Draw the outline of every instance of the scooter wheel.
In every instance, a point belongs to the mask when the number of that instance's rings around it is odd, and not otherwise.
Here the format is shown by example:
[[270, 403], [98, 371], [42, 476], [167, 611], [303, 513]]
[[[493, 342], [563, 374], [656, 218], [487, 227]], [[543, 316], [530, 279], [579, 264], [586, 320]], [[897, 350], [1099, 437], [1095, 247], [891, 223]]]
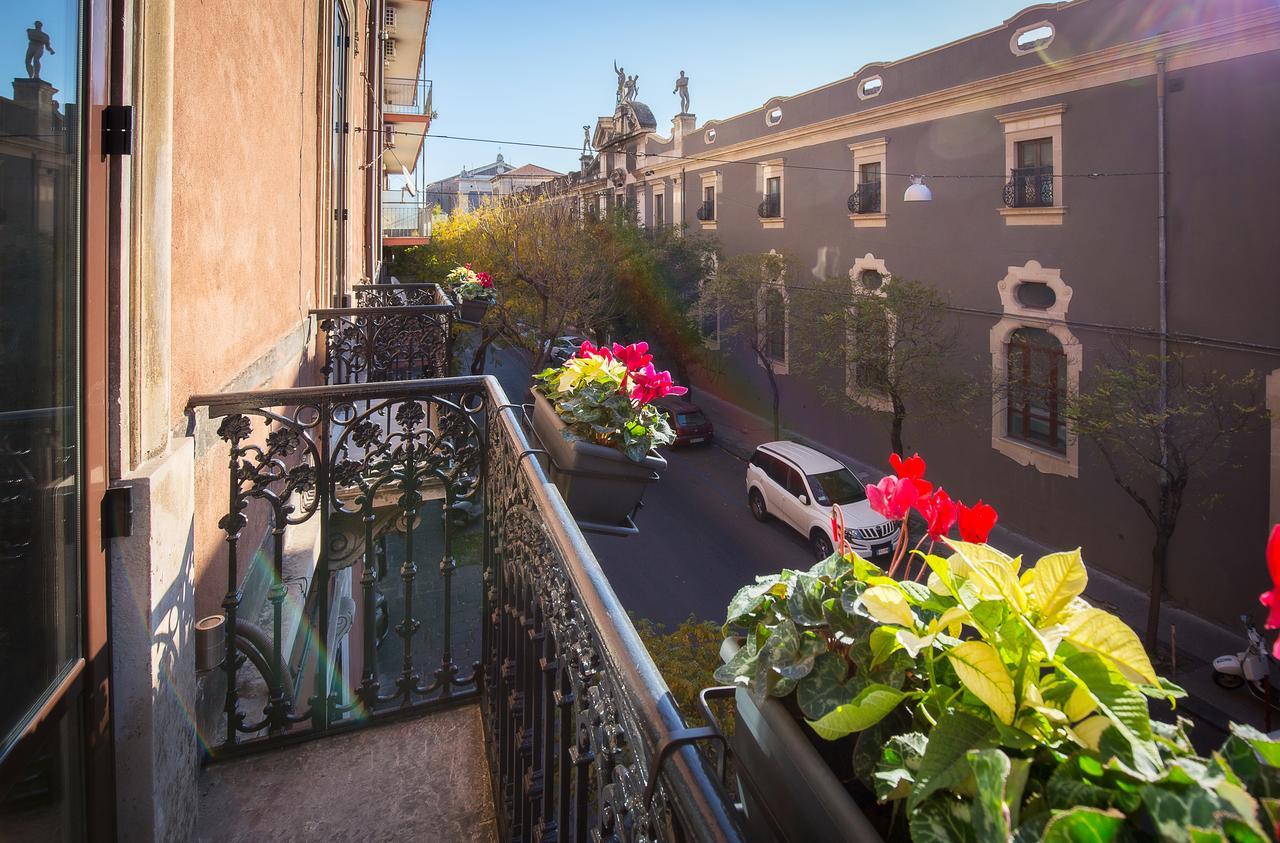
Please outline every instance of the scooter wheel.
[[1245, 682], [1244, 678], [1238, 675], [1222, 673], [1218, 671], [1213, 671], [1213, 678], [1214, 682], [1221, 687], [1228, 689], [1235, 689], [1241, 687]]

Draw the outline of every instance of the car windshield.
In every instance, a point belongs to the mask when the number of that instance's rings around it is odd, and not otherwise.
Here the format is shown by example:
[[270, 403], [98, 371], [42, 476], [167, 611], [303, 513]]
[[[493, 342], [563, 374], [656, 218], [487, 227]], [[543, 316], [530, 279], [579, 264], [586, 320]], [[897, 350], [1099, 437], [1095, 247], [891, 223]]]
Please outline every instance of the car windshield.
[[808, 476], [809, 484], [813, 491], [817, 503], [821, 505], [841, 505], [860, 502], [866, 499], [866, 494], [862, 485], [847, 468], [841, 468], [834, 471]]
[[676, 418], [677, 424], [683, 427], [691, 427], [705, 425], [707, 421], [706, 417], [700, 412], [692, 412], [688, 413], [677, 413]]

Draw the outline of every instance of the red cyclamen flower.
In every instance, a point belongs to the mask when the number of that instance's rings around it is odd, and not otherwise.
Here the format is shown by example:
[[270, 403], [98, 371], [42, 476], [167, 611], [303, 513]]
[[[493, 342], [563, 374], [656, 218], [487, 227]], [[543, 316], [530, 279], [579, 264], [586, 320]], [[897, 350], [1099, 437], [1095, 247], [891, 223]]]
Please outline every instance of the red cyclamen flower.
[[656, 372], [651, 362], [642, 369], [631, 374], [634, 385], [629, 396], [642, 405], [667, 395], [682, 395], [687, 393], [687, 388], [674, 384], [669, 371]]
[[882, 480], [866, 489], [869, 502], [872, 509], [891, 521], [898, 521], [904, 519], [919, 496], [916, 486], [909, 480], [886, 475]]
[[910, 480], [917, 490], [920, 496], [928, 495], [932, 488], [932, 484], [924, 479], [926, 464], [923, 458], [917, 453], [904, 460], [898, 454], [894, 453], [889, 456], [890, 464], [897, 476], [902, 479]]
[[649, 346], [647, 342], [640, 342], [624, 346], [618, 343], [612, 344], [612, 353], [614, 359], [626, 365], [627, 369], [632, 372], [639, 372], [652, 361], [653, 357], [648, 352]]
[[947, 535], [956, 523], [959, 512], [958, 503], [952, 500], [947, 492], [943, 488], [939, 487], [926, 497], [919, 499], [915, 505], [917, 509], [926, 520], [928, 537], [933, 542], [939, 541]]
[[979, 499], [971, 508], [959, 502], [958, 522], [960, 534], [963, 541], [980, 544], [986, 543], [990, 533], [998, 519], [997, 511], [991, 506]]
[[486, 272], [479, 272], [477, 275], [477, 280], [480, 285], [485, 288], [492, 288], [493, 286], [492, 277]]
[[[1269, 573], [1272, 581], [1272, 589], [1261, 594], [1259, 599], [1262, 605], [1268, 608], [1269, 612], [1263, 628], [1270, 630], [1280, 628], [1280, 523], [1273, 526], [1267, 545], [1266, 554]], [[1273, 647], [1273, 655], [1280, 659], [1280, 638]]]
[[833, 545], [842, 558], [846, 552], [846, 536], [843, 512], [839, 505], [833, 505], [830, 523]]
[[610, 360], [614, 358], [611, 352], [607, 347], [596, 348], [589, 340], [584, 340], [576, 356], [580, 358], [584, 358], [594, 356]]

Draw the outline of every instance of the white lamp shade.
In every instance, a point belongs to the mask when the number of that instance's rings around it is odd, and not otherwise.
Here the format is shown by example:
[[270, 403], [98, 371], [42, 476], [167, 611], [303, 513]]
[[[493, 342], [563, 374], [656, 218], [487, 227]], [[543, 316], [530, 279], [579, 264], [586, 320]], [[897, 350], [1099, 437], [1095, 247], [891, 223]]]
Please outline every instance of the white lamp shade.
[[923, 177], [912, 176], [912, 185], [909, 185], [904, 194], [903, 201], [909, 202], [924, 201], [932, 201], [932, 194], [930, 188], [923, 183]]

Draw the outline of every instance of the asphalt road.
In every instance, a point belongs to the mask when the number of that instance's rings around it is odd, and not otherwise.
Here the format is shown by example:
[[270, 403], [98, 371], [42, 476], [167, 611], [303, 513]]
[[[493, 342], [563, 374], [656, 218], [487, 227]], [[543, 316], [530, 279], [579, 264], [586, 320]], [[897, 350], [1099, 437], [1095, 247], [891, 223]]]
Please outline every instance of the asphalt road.
[[669, 464], [660, 481], [647, 490], [643, 508], [635, 518], [640, 534], [624, 538], [587, 533], [588, 540], [623, 605], [638, 616], [673, 626], [693, 615], [700, 619], [723, 622], [729, 599], [743, 585], [753, 582], [755, 577], [785, 568], [806, 568], [813, 564], [811, 550], [799, 534], [777, 521], [758, 523], [751, 517], [746, 500], [744, 461], [713, 444], [664, 449]]

